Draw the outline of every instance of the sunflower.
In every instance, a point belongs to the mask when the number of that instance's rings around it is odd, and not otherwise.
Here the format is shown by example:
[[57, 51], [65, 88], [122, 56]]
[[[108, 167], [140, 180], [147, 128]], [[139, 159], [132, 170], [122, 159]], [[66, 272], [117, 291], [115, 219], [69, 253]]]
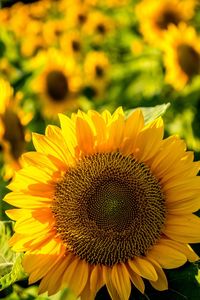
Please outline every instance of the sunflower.
[[31, 57], [36, 54], [41, 50], [45, 50], [47, 47], [47, 45], [44, 40], [42, 36], [33, 35], [29, 35], [25, 37], [27, 38], [21, 40], [20, 47], [20, 51], [22, 56], [27, 57]]
[[43, 0], [42, 2], [38, 2], [30, 3], [28, 4], [29, 12], [29, 16], [33, 19], [39, 20], [44, 19], [48, 12], [49, 7], [50, 9], [51, 3], [51, 2], [47, 0]]
[[153, 0], [144, 0], [136, 6], [136, 13], [138, 17], [140, 25], [140, 29], [145, 38], [149, 43], [154, 44], [158, 46], [162, 40], [164, 32], [167, 30], [170, 24], [178, 25], [182, 21], [187, 21], [193, 17], [196, 0], [165, 0], [161, 1]]
[[110, 64], [108, 58], [104, 52], [100, 51], [92, 51], [87, 54], [84, 64], [85, 84], [86, 86], [90, 86], [94, 92], [95, 96], [97, 96], [104, 92], [106, 86], [108, 81], [108, 75]]
[[164, 60], [166, 68], [166, 82], [172, 85], [175, 89], [180, 90], [195, 76], [200, 73], [200, 37], [198, 37], [196, 32], [193, 27], [188, 27], [185, 23], [181, 23], [178, 27], [170, 24], [168, 31], [165, 36], [163, 44], [164, 54]]
[[35, 92], [37, 92], [40, 96], [42, 104], [42, 111], [45, 116], [50, 117], [56, 117], [58, 112], [62, 112], [68, 110], [72, 110], [77, 107], [78, 103], [76, 99], [77, 94], [81, 85], [81, 79], [79, 70], [77, 65], [71, 56], [66, 57], [61, 51], [54, 49], [49, 49], [48, 51], [44, 51], [39, 53], [37, 57], [33, 59], [31, 63], [32, 67], [37, 68], [40, 70], [36, 77], [32, 82], [32, 86]]
[[101, 41], [108, 35], [108, 33], [112, 32], [114, 28], [114, 24], [110, 17], [109, 17], [102, 13], [98, 11], [93, 11], [89, 14], [88, 18], [83, 27], [85, 34], [93, 35], [96, 42]]
[[61, 38], [65, 31], [65, 21], [62, 19], [57, 19], [55, 20], [50, 20], [47, 22], [43, 24], [43, 37], [45, 41], [45, 43], [51, 47], [53, 45], [57, 45], [60, 38]]
[[45, 135], [33, 134], [33, 141], [36, 151], [24, 154], [22, 158], [23, 167], [8, 186], [12, 191], [3, 200], [19, 208], [6, 211], [7, 215], [16, 222], [15, 233], [10, 242], [14, 251], [25, 251], [23, 266], [28, 274], [30, 283], [40, 280], [39, 293], [47, 291], [50, 296], [63, 287], [69, 287], [77, 297], [81, 295], [81, 300], [91, 300], [102, 286], [106, 285], [112, 300], [128, 300], [131, 290], [131, 281], [143, 294], [145, 289], [143, 278], [148, 279], [154, 288], [161, 291], [168, 288], [163, 268], [176, 268], [188, 261], [196, 261], [198, 257], [188, 244], [200, 242], [200, 219], [192, 213], [199, 209], [199, 196], [200, 178], [196, 176], [199, 170], [199, 162], [193, 162], [193, 152], [186, 152], [186, 144], [175, 135], [163, 140], [163, 120], [159, 118], [145, 125], [142, 112], [138, 108], [125, 119], [123, 110], [119, 107], [112, 116], [107, 110], [100, 114], [95, 111], [90, 111], [86, 114], [80, 111], [70, 118], [60, 113], [61, 129], [56, 126], [48, 125]]
[[30, 21], [29, 14], [29, 10], [28, 5], [24, 5], [23, 3], [17, 2], [10, 8], [10, 12], [9, 29], [13, 32], [14, 32], [17, 38], [21, 38], [23, 36], [24, 30], [24, 29], [28, 28], [29, 22]]
[[0, 144], [2, 148], [3, 152], [4, 166], [4, 179], [10, 179], [13, 175], [16, 170], [20, 169], [20, 163], [19, 159], [21, 155], [25, 150], [26, 138], [28, 138], [28, 134], [26, 134], [24, 127], [32, 118], [32, 114], [25, 115], [18, 107], [17, 103], [20, 99], [20, 95], [13, 96], [13, 89], [7, 81], [0, 79], [0, 92], [1, 90], [0, 99]]
[[10, 18], [10, 9], [8, 8], [1, 8], [0, 11], [0, 22], [1, 26], [4, 25], [4, 26], [8, 25]]
[[103, 0], [103, 4], [108, 6], [109, 7], [114, 8], [112, 7], [116, 8], [114, 7], [119, 7], [127, 5], [130, 3], [130, 0]]
[[78, 31], [72, 30], [74, 31], [66, 32], [60, 39], [60, 46], [64, 54], [65, 53], [67, 55], [76, 57], [76, 58], [80, 56], [82, 52], [83, 44], [82, 36], [81, 35], [79, 31]]
[[68, 3], [68, 1], [64, 1], [65, 4], [66, 2], [66, 12], [65, 19], [66, 25], [68, 28], [69, 29], [75, 28], [81, 30], [84, 25], [87, 21], [90, 10], [90, 6], [86, 3], [77, 0]]

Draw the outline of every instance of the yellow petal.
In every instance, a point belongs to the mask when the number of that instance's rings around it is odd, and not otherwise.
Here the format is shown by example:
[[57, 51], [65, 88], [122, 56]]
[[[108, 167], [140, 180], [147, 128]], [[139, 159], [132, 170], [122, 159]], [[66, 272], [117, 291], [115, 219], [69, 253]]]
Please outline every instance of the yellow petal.
[[193, 196], [195, 197], [193, 197], [189, 199], [184, 199], [176, 201], [176, 199], [172, 199], [175, 201], [167, 201], [167, 203], [166, 204], [168, 213], [173, 215], [185, 214], [183, 215], [194, 212], [200, 209], [200, 199], [199, 195], [198, 197]]
[[[199, 162], [188, 162], [181, 159], [174, 162], [173, 166], [166, 172], [165, 172], [164, 176], [161, 180], [161, 184], [165, 184], [169, 182], [175, 181], [180, 179], [181, 180], [193, 177], [192, 178], [198, 174], [199, 168]], [[185, 155], [187, 156], [188, 155], [188, 151]]]
[[179, 138], [175, 136], [171, 136], [161, 142], [161, 149], [155, 157], [151, 165], [151, 170], [156, 174], [158, 178], [162, 178], [162, 176], [166, 177], [166, 174], [169, 174], [169, 170], [172, 169], [173, 171], [178, 169], [174, 169], [174, 164], [175, 164], [185, 155], [185, 151], [186, 145], [185, 147], [185, 142], [179, 139]]
[[[87, 282], [84, 289], [81, 293], [81, 300], [94, 300], [96, 294], [97, 293], [93, 294], [90, 289], [90, 284], [88, 280]], [[76, 296], [74, 300], [77, 300], [77, 298]], [[69, 299], [71, 300], [71, 298]]]
[[104, 110], [102, 114], [101, 114], [106, 124], [108, 124], [111, 120], [112, 118], [110, 112], [108, 110]]
[[79, 149], [85, 154], [92, 154], [94, 151], [94, 136], [91, 128], [87, 121], [86, 121], [79, 117], [77, 117], [76, 124], [76, 133], [78, 145]]
[[64, 251], [64, 247], [60, 240], [54, 236], [54, 238], [52, 238], [45, 244], [44, 245], [41, 249], [39, 248], [40, 249], [35, 249], [34, 253], [37, 254], [44, 254], [49, 255], [47, 254], [51, 253], [51, 255], [56, 255], [60, 254]]
[[26, 272], [30, 274], [29, 279], [29, 284], [31, 284], [37, 281], [46, 275], [51, 268], [56, 264], [59, 259], [60, 261], [60, 256], [56, 255], [39, 255], [29, 254], [25, 254], [24, 258], [23, 259], [23, 266]]
[[136, 157], [137, 158], [141, 161], [146, 161], [150, 159], [158, 150], [160, 146], [160, 142], [162, 141], [163, 135], [163, 122], [161, 118], [159, 118], [150, 123], [139, 133], [137, 141], [136, 148], [133, 152]]
[[49, 207], [52, 203], [52, 199], [43, 197], [34, 196], [22, 193], [23, 192], [11, 192], [5, 195], [7, 196], [4, 197], [4, 201], [14, 206], [22, 208], [28, 208], [32, 209], [36, 208]]
[[45, 133], [47, 137], [50, 140], [60, 146], [58, 147], [61, 148], [64, 150], [64, 155], [65, 153], [66, 160], [69, 165], [73, 163], [74, 161], [74, 151], [73, 154], [71, 153], [70, 149], [68, 149], [66, 142], [64, 138], [61, 130], [59, 127], [51, 125], [48, 125], [46, 129]]
[[156, 289], [160, 291], [163, 291], [168, 289], [168, 282], [166, 276], [164, 272], [160, 266], [156, 261], [151, 258], [151, 260], [149, 257], [149, 260], [153, 265], [155, 269], [158, 276], [158, 279], [155, 281], [150, 281], [151, 285]]
[[191, 189], [195, 189], [199, 191], [200, 193], [200, 177], [196, 176], [197, 177], [189, 178], [188, 178], [180, 180], [174, 181], [176, 180], [172, 180], [169, 182], [164, 184], [166, 185], [163, 186], [163, 190], [167, 192], [169, 190], [176, 190], [178, 192], [179, 188], [181, 190], [185, 187], [190, 187]]
[[21, 156], [21, 162], [24, 167], [30, 166], [31, 165], [46, 170], [44, 171], [51, 174], [59, 169], [58, 168], [55, 164], [52, 163], [52, 160], [51, 160], [44, 154], [36, 152], [27, 152]]
[[107, 150], [110, 151], [117, 151], [120, 147], [121, 144], [123, 140], [124, 128], [124, 116], [120, 115], [118, 115], [115, 120], [112, 121], [108, 126], [108, 146]]
[[121, 300], [128, 300], [131, 292], [131, 285], [129, 277], [129, 274], [124, 264], [117, 264], [112, 267], [111, 275], [112, 281], [119, 295]]
[[[32, 166], [31, 166], [24, 168], [15, 173], [15, 175], [12, 181], [8, 186], [9, 189], [18, 191], [28, 189], [32, 186], [36, 187], [39, 185], [53, 186], [52, 176], [51, 176], [45, 172], [44, 171]], [[44, 189], [45, 191], [45, 186]]]
[[68, 267], [66, 271], [63, 276], [63, 280], [62, 278], [63, 284], [64, 284], [70, 288], [74, 293], [77, 296], [79, 296], [83, 290], [88, 280], [88, 276], [89, 272], [88, 263], [83, 260], [81, 260], [77, 258], [74, 255], [74, 258]]
[[124, 140], [121, 146], [120, 145], [120, 149], [124, 155], [129, 155], [133, 153], [133, 149], [135, 149], [138, 135], [144, 126], [144, 118], [141, 110], [139, 109], [137, 109], [128, 117], [125, 123], [124, 134]]
[[132, 282], [139, 291], [143, 294], [144, 294], [145, 286], [143, 281], [141, 277], [142, 276], [140, 276], [132, 270], [128, 264], [127, 263], [127, 267], [129, 274], [130, 278]]
[[96, 143], [95, 148], [97, 152], [101, 152], [105, 149], [102, 146], [105, 144], [107, 139], [106, 134], [106, 124], [104, 120], [100, 114], [95, 111], [91, 110], [88, 113], [90, 117], [93, 122], [95, 128], [96, 134], [95, 139], [96, 137]]
[[124, 133], [124, 137], [127, 137], [132, 139], [134, 144], [134, 140], [135, 138], [142, 129], [144, 126], [144, 118], [141, 110], [139, 109], [137, 109], [131, 113], [126, 120], [125, 125]]
[[63, 114], [59, 114], [59, 118], [61, 126], [63, 138], [64, 138], [66, 145], [70, 152], [73, 157], [75, 157], [75, 149], [77, 145], [76, 132], [75, 126], [75, 122], [74, 122], [69, 118], [65, 115]]
[[10, 238], [9, 242], [9, 246], [11, 246], [13, 251], [20, 252], [26, 251], [27, 249], [25, 245], [26, 245], [27, 241], [29, 241], [35, 238], [33, 237], [35, 236], [28, 236], [28, 237], [23, 234], [20, 234], [16, 233]]
[[179, 216], [173, 215], [169, 215], [168, 213], [167, 223], [166, 221], [166, 226], [163, 232], [170, 238], [177, 241], [184, 243], [199, 243], [200, 241], [200, 218], [196, 216], [191, 214], [189, 215], [177, 215]]
[[25, 209], [9, 209], [11, 210], [6, 210], [6, 214], [9, 218], [13, 220], [17, 220], [24, 217], [25, 214], [26, 216], [29, 215], [31, 216], [31, 212], [29, 210]]
[[194, 262], [198, 260], [199, 258], [199, 257], [188, 244], [183, 244], [179, 242], [167, 239], [161, 239], [159, 242], [160, 244], [165, 245], [167, 246], [175, 249], [181, 253], [183, 253], [187, 258], [190, 262]]
[[41, 233], [40, 236], [36, 233], [34, 237], [33, 235], [33, 239], [30, 238], [31, 237], [29, 234], [29, 236], [30, 241], [28, 241], [23, 245], [27, 248], [25, 249], [28, 250], [32, 252], [36, 250], [42, 249], [45, 246], [55, 237], [56, 233], [55, 231], [53, 234], [51, 229], [50, 229], [45, 232]]
[[154, 268], [151, 263], [150, 263], [144, 258], [139, 257], [135, 257], [133, 260], [129, 260], [128, 263], [130, 267], [134, 272], [140, 276], [141, 276], [146, 279], [156, 281], [157, 279], [158, 278]]
[[111, 269], [112, 268], [108, 267], [103, 266], [103, 279], [105, 283], [110, 296], [112, 300], [121, 300], [120, 296], [117, 291], [113, 283], [111, 276]]
[[49, 223], [42, 224], [42, 223], [32, 218], [22, 219], [22, 218], [18, 220], [14, 228], [17, 233], [21, 233], [22, 234], [27, 231], [31, 234], [38, 233], [39, 235], [39, 233], [47, 230], [49, 226]]
[[49, 296], [55, 294], [61, 288], [62, 284], [62, 277], [68, 265], [68, 259], [65, 257], [61, 257], [57, 262], [48, 272], [43, 278], [40, 283], [39, 288], [39, 294], [48, 291], [48, 294]]
[[33, 133], [33, 137], [32, 138], [35, 149], [39, 152], [45, 154], [51, 158], [52, 156], [58, 159], [63, 165], [63, 167], [67, 165], [68, 165], [68, 160], [66, 154], [67, 148], [63, 149], [62, 147], [63, 146], [56, 143], [56, 142], [51, 140], [47, 137], [40, 134]]
[[90, 285], [91, 295], [96, 295], [97, 291], [104, 285], [103, 280], [102, 271], [103, 273], [102, 269], [102, 266], [98, 265], [96, 265], [92, 271], [91, 273], [90, 280]]
[[147, 256], [147, 258], [151, 258], [156, 261], [161, 265], [161, 267], [168, 269], [176, 268], [182, 266], [187, 260], [186, 256], [175, 249], [161, 244], [156, 244], [158, 245], [154, 245], [152, 249], [149, 252]]

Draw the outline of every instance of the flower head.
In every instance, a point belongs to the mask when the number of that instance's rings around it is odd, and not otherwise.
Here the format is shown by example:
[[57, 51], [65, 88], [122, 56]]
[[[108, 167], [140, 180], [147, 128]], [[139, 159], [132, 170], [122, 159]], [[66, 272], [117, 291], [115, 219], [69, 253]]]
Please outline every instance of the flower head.
[[94, 96], [98, 96], [102, 94], [105, 90], [105, 86], [106, 87], [109, 80], [109, 72], [110, 64], [109, 60], [107, 56], [104, 52], [100, 51], [92, 51], [87, 54], [87, 55], [84, 62], [85, 85], [91, 87], [91, 88], [94, 92]]
[[187, 21], [193, 16], [196, 2], [195, 0], [187, 0], [183, 1], [179, 0], [165, 0], [161, 1], [153, 0], [144, 0], [136, 6], [136, 12], [139, 19], [141, 31], [145, 38], [148, 42], [155, 45], [160, 46], [160, 42], [162, 42], [163, 35], [167, 30], [169, 25], [173, 24], [177, 26], [180, 22]]
[[19, 101], [21, 97], [18, 93], [15, 97], [13, 89], [9, 83], [5, 79], [0, 79], [0, 92], [1, 90], [0, 99], [0, 144], [2, 148], [3, 153], [4, 165], [4, 175], [5, 179], [9, 179], [13, 176], [14, 172], [20, 168], [20, 164], [19, 159], [21, 155], [25, 150], [25, 145], [27, 134], [25, 129], [25, 125], [32, 119], [32, 113], [26, 114], [19, 108]]
[[69, 118], [64, 115], [60, 115], [61, 129], [55, 126], [48, 126], [45, 135], [33, 134], [33, 141], [36, 151], [24, 154], [22, 159], [24, 168], [18, 172], [9, 187], [14, 192], [8, 193], [4, 200], [19, 208], [7, 211], [8, 216], [16, 220], [15, 233], [10, 242], [15, 251], [25, 251], [24, 266], [29, 275], [30, 284], [41, 279], [39, 292], [48, 291], [49, 295], [56, 293], [61, 287], [68, 287], [83, 300], [94, 299], [96, 293], [105, 284], [112, 300], [128, 300], [131, 290], [131, 282], [143, 293], [145, 288], [143, 278], [148, 279], [154, 288], [161, 290], [167, 289], [167, 280], [162, 268], [175, 268], [184, 264], [187, 260], [194, 261], [199, 259], [187, 243], [200, 242], [200, 219], [192, 213], [199, 209], [199, 193], [200, 179], [196, 175], [199, 169], [199, 162], [193, 162], [193, 152], [186, 152], [186, 144], [175, 135], [163, 140], [163, 120], [159, 118], [145, 125], [141, 110], [136, 110], [126, 118], [122, 109], [118, 108], [112, 116], [107, 110], [100, 114], [95, 111], [90, 111], [86, 114], [80, 111]]
[[180, 90], [194, 77], [200, 73], [200, 38], [193, 27], [188, 26], [184, 23], [180, 23], [178, 27], [171, 25], [166, 33], [164, 37], [165, 37], [163, 44], [164, 56], [164, 60], [166, 68], [166, 82], [170, 83], [175, 89]]
[[37, 76], [33, 79], [32, 84], [33, 90], [40, 95], [41, 100], [41, 104], [43, 114], [48, 117], [53, 117], [57, 116], [57, 113], [66, 111], [71, 109], [72, 110], [77, 106], [77, 102], [75, 99], [79, 90], [81, 85], [81, 81], [80, 72], [78, 66], [72, 57], [66, 57], [63, 52], [53, 48], [51, 48], [46, 51], [41, 51], [35, 59], [34, 57], [30, 65], [31, 68], [36, 66], [40, 71], [36, 74]]

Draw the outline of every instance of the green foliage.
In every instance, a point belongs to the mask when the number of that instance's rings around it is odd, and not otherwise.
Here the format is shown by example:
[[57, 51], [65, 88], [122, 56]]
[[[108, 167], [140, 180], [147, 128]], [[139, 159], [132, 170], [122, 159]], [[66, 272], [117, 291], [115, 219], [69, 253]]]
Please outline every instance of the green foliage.
[[[160, 116], [164, 115], [167, 109], [169, 108], [170, 104], [171, 103], [167, 103], [167, 104], [158, 105], [153, 107], [139, 107], [142, 111], [144, 116], [144, 120], [146, 124], [154, 120]], [[126, 114], [127, 116], [131, 114], [135, 109], [130, 110], [126, 111]]]
[[47, 297], [47, 293], [46, 293], [42, 295], [38, 295], [38, 287], [36, 286], [31, 286], [27, 288], [23, 288], [25, 287], [18, 285], [20, 284], [14, 284], [11, 293], [8, 293], [10, 294], [6, 296], [1, 298], [3, 300], [35, 300], [33, 299], [42, 300], [78, 300], [72, 293], [69, 289], [65, 289], [52, 296]]
[[24, 255], [17, 253], [13, 252], [9, 246], [8, 241], [12, 233], [12, 225], [13, 223], [9, 221], [1, 221], [0, 224], [0, 291], [6, 288], [15, 282], [22, 279], [26, 277], [26, 275], [23, 270], [21, 263], [22, 257]]

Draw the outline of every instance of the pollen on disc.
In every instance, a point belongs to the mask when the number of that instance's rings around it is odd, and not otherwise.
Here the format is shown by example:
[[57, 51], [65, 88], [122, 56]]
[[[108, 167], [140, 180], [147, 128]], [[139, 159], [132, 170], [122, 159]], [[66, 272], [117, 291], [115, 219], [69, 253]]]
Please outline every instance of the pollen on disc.
[[132, 156], [124, 156], [118, 152], [113, 153], [97, 153], [83, 158], [73, 167], [66, 172], [61, 181], [57, 183], [52, 210], [55, 217], [57, 232], [66, 245], [67, 249], [77, 255], [91, 264], [102, 264], [107, 266], [111, 266], [119, 262], [125, 262], [135, 256], [139, 256], [144, 255], [159, 238], [164, 225], [166, 208], [165, 207], [165, 199], [158, 181], [145, 164], [139, 162]]

